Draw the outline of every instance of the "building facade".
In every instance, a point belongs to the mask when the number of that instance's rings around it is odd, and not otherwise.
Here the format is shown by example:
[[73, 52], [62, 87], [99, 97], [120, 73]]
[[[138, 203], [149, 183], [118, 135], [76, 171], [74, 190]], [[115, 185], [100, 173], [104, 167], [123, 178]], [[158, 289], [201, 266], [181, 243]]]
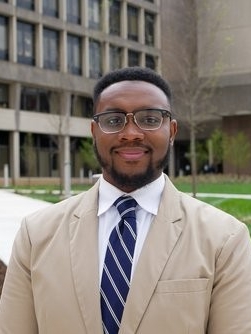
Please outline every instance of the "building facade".
[[[198, 120], [197, 139], [202, 140], [207, 139], [214, 129], [220, 128], [227, 135], [236, 136], [241, 131], [251, 144], [251, 137], [251, 49], [251, 2], [247, 0], [238, 0], [238, 7], [235, 0], [169, 0], [162, 1], [161, 18], [161, 42], [162, 74], [171, 82], [174, 89], [174, 106], [179, 122], [179, 128], [175, 151], [176, 168], [183, 169], [188, 162], [185, 156], [189, 148], [189, 142], [190, 136], [189, 129], [182, 121], [190, 117], [189, 107], [200, 102], [198, 98], [200, 91], [204, 89], [204, 97], [209, 96], [206, 104], [197, 105]], [[235, 167], [223, 161], [223, 173], [235, 173]], [[242, 174], [251, 174], [251, 159], [248, 164], [240, 170]], [[186, 100], [181, 101], [180, 96], [185, 96]], [[210, 93], [209, 85], [214, 88]], [[196, 79], [193, 78], [193, 73], [196, 73]]]
[[[160, 47], [160, 1], [88, 0], [0, 0], [0, 177], [4, 176], [5, 166], [9, 167], [9, 174], [13, 183], [18, 183], [22, 177], [57, 177], [71, 170], [72, 177], [79, 177], [83, 164], [80, 153], [81, 141], [91, 136], [90, 127], [92, 112], [91, 94], [95, 80], [110, 70], [126, 66], [142, 65], [160, 71], [161, 66]], [[61, 172], [60, 166], [65, 166]]]
[[[206, 1], [188, 0], [0, 0], [0, 180], [5, 176], [7, 166], [13, 185], [28, 177], [41, 178], [60, 178], [67, 173], [74, 178], [79, 178], [83, 173], [83, 163], [81, 155], [82, 141], [91, 137], [90, 126], [92, 111], [91, 93], [96, 80], [105, 73], [116, 68], [139, 65], [152, 68], [169, 80], [174, 88], [174, 110], [178, 112], [179, 130], [170, 165], [173, 173], [178, 174], [180, 170], [184, 170], [189, 162], [186, 155], [189, 150], [189, 129], [181, 122], [187, 112], [186, 103], [180, 103], [178, 97], [183, 88], [180, 83], [192, 86], [187, 74], [192, 67], [196, 68], [196, 74], [201, 82], [209, 80], [215, 73], [211, 69], [220, 68], [212, 101], [214, 105], [214, 113], [210, 113], [207, 105], [198, 117], [207, 116], [197, 135], [200, 140], [206, 140], [215, 128], [231, 129], [231, 134], [240, 130], [250, 134], [242, 121], [236, 122], [239, 126], [233, 129], [233, 120], [245, 115], [245, 123], [251, 125], [251, 56], [251, 41], [249, 37], [251, 30], [251, 13], [249, 0], [239, 0], [237, 11], [235, 0]], [[244, 172], [251, 174], [251, 162]], [[225, 167], [225, 172], [232, 172], [230, 165]], [[202, 4], [207, 4], [207, 10], [202, 10]]]

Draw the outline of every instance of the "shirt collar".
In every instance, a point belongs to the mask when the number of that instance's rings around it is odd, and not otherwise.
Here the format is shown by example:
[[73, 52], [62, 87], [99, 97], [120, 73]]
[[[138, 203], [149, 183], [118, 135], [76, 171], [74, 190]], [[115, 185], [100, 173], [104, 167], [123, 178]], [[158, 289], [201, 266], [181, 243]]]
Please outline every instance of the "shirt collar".
[[130, 193], [125, 193], [108, 182], [104, 179], [102, 174], [100, 178], [99, 195], [99, 201], [98, 216], [99, 216], [108, 210], [113, 204], [116, 199], [121, 196], [126, 194], [132, 196], [143, 209], [151, 214], [156, 215], [158, 211], [159, 204], [162, 192], [164, 188], [165, 181], [163, 172], [160, 177], [145, 186], [134, 191]]

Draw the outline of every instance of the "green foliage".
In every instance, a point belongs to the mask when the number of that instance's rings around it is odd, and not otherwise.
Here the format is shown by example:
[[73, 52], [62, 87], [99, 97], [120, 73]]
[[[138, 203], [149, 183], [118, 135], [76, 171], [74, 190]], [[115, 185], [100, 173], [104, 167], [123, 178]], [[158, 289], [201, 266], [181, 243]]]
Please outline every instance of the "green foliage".
[[210, 140], [212, 144], [213, 154], [213, 161], [214, 165], [216, 165], [223, 162], [223, 134], [221, 130], [217, 129], [212, 133], [212, 134], [209, 140]]
[[251, 234], [251, 200], [247, 199], [228, 199], [220, 198], [222, 199], [208, 198], [203, 198], [202, 200], [226, 212], [230, 214], [246, 224]]
[[196, 154], [197, 164], [197, 168], [199, 171], [202, 170], [203, 166], [208, 162], [208, 150], [207, 143], [203, 141], [204, 142], [196, 142]]
[[238, 132], [237, 134], [232, 136], [226, 135], [224, 135], [223, 140], [223, 145], [224, 159], [227, 163], [235, 168], [235, 171], [238, 176], [240, 176], [241, 169], [246, 167], [250, 162], [251, 154], [251, 145], [246, 135], [242, 132]]
[[[197, 169], [198, 171], [202, 170], [203, 165], [205, 165], [208, 161], [208, 150], [207, 143], [204, 141], [196, 141], [196, 163]], [[191, 150], [190, 148], [190, 152], [186, 153], [185, 156], [190, 162], [191, 164]]]
[[36, 158], [36, 154], [34, 146], [34, 142], [33, 137], [31, 133], [27, 133], [25, 136], [24, 143], [21, 149], [21, 154], [23, 159], [25, 163], [26, 171], [28, 177], [32, 176], [35, 165]]
[[95, 154], [91, 138], [85, 138], [81, 143], [81, 149], [80, 151], [82, 160], [85, 168], [94, 171], [98, 171], [99, 169], [99, 164], [95, 155]]

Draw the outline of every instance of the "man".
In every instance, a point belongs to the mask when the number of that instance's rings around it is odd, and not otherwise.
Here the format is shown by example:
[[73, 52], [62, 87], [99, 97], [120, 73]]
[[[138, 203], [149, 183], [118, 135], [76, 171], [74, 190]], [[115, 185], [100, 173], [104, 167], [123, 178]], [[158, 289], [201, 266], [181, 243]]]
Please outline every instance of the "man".
[[[87, 192], [73, 197], [25, 218], [15, 241], [3, 291], [0, 307], [0, 334], [7, 334], [98, 334], [105, 333], [142, 334], [163, 333], [182, 334], [251, 334], [251, 245], [247, 228], [233, 217], [178, 191], [163, 172], [168, 160], [168, 153], [176, 135], [177, 125], [171, 114], [171, 96], [169, 86], [161, 77], [151, 70], [136, 67], [114, 71], [101, 78], [94, 89], [94, 118], [92, 126], [94, 145], [103, 173], [99, 181]], [[120, 205], [134, 203], [119, 214]], [[130, 245], [124, 235], [124, 231], [129, 231]]]

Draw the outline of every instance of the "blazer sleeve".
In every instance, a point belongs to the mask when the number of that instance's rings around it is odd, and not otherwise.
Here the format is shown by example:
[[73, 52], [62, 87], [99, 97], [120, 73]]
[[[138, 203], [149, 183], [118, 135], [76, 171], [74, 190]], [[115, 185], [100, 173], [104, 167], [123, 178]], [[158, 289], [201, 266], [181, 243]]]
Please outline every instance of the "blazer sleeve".
[[251, 306], [251, 245], [249, 233], [245, 225], [241, 224], [237, 231], [234, 233], [226, 240], [216, 261], [216, 268], [214, 284], [213, 288], [210, 308], [208, 328], [207, 334], [247, 334], [251, 333], [251, 318], [250, 314]]
[[25, 221], [23, 221], [15, 239], [11, 256], [7, 271], [4, 285], [0, 302], [0, 334], [37, 334], [38, 332], [34, 306], [31, 282], [30, 262], [31, 252], [31, 245]]

